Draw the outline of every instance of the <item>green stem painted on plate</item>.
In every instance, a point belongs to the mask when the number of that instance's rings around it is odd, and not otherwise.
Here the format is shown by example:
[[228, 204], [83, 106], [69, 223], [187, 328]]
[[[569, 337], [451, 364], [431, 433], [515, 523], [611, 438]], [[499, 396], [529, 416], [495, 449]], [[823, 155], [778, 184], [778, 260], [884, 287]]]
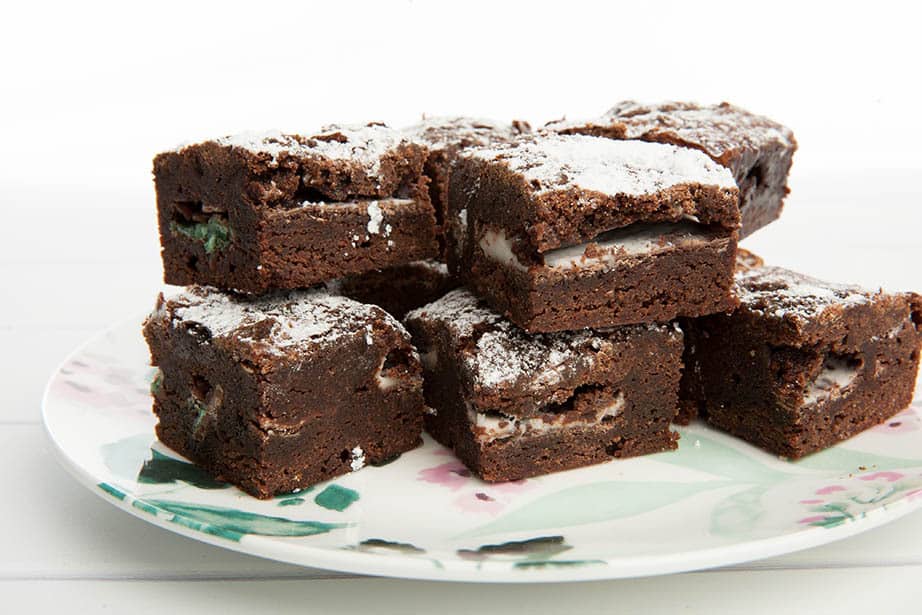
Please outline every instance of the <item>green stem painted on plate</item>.
[[170, 521], [206, 533], [237, 541], [245, 535], [257, 535], [287, 537], [302, 537], [326, 533], [333, 530], [349, 527], [349, 523], [330, 523], [308, 520], [297, 520], [254, 513], [234, 509], [182, 502], [162, 500], [153, 500], [146, 502], [160, 513], [171, 514]]
[[124, 492], [113, 486], [107, 483], [103, 482], [97, 485], [101, 490], [115, 498], [119, 500], [124, 500], [126, 496]]

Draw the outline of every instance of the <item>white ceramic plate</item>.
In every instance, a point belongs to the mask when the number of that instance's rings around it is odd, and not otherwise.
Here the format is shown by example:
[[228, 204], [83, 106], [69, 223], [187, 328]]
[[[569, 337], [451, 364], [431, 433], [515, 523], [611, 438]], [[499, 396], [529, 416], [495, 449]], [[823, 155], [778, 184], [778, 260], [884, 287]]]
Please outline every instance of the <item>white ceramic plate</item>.
[[680, 450], [505, 484], [486, 484], [471, 476], [447, 450], [431, 441], [384, 467], [371, 467], [295, 494], [263, 502], [212, 479], [155, 440], [148, 387], [152, 374], [138, 321], [131, 321], [97, 336], [68, 358], [49, 382], [43, 405], [45, 426], [64, 465], [84, 484], [111, 503], [151, 523], [205, 542], [280, 561], [348, 572], [410, 578], [494, 582], [548, 582], [643, 576], [726, 565], [781, 554], [838, 540], [893, 520], [922, 505], [922, 406], [918, 403], [888, 422], [834, 448], [795, 463], [781, 460], [700, 424], [681, 429]]

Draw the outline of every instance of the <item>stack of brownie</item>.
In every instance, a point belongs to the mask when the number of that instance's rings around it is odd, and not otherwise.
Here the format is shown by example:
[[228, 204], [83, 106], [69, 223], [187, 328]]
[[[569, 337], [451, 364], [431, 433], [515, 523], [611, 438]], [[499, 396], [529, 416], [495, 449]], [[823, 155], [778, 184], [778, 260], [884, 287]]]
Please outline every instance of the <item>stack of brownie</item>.
[[261, 498], [292, 491], [366, 465], [387, 462], [418, 444], [423, 427], [485, 481], [506, 481], [677, 447], [671, 424], [698, 417], [772, 452], [793, 458], [827, 447], [901, 411], [911, 400], [922, 340], [922, 298], [913, 294], [887, 294], [823, 282], [763, 264], [737, 246], [738, 240], [779, 217], [796, 142], [785, 127], [727, 104], [708, 107], [680, 102], [645, 107], [629, 101], [588, 122], [556, 121], [534, 132], [524, 121], [508, 124], [462, 118], [430, 119], [400, 131], [380, 124], [329, 127], [309, 136], [281, 133], [227, 137], [162, 153], [153, 161], [166, 283], [187, 286], [159, 300], [144, 329], [159, 372], [152, 390], [160, 440], [213, 473]]

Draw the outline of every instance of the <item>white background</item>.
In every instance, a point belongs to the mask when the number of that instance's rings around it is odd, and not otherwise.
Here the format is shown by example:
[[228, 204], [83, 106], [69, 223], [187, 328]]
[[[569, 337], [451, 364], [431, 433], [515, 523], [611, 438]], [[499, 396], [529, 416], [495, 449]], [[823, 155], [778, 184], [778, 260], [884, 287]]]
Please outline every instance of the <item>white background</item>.
[[251, 129], [311, 130], [325, 123], [382, 120], [400, 126], [427, 114], [465, 114], [542, 123], [553, 118], [597, 115], [622, 98], [728, 100], [791, 125], [800, 143], [791, 180], [792, 192], [784, 218], [744, 242], [771, 261], [832, 279], [920, 290], [919, 253], [922, 224], [919, 19], [909, 7], [893, 3], [713, 3], [502, 3], [494, 2], [326, 2], [310, 4], [156, 2], [143, 4], [19, 3], [0, 14], [0, 280], [0, 490], [10, 495], [0, 500], [0, 610], [23, 599], [42, 609], [143, 606], [164, 611], [210, 605], [243, 612], [267, 603], [304, 611], [316, 606], [411, 612], [424, 601], [434, 609], [512, 610], [531, 595], [548, 612], [577, 604], [583, 612], [609, 612], [619, 604], [694, 612], [806, 610], [847, 612], [919, 604], [922, 567], [922, 520], [916, 516], [838, 545], [729, 571], [652, 580], [523, 590], [364, 580], [290, 581], [317, 574], [265, 563], [176, 538], [111, 509], [73, 485], [45, 454], [38, 404], [42, 384], [60, 358], [90, 332], [151, 305], [160, 275], [150, 170], [152, 155], [180, 142]]

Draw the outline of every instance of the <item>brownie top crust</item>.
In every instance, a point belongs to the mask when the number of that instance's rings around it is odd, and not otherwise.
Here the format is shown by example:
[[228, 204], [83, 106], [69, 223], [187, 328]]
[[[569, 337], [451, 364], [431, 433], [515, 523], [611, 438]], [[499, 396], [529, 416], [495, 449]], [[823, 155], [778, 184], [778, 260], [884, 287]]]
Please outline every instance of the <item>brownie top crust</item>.
[[638, 196], [656, 193], [679, 184], [702, 184], [735, 189], [736, 183], [728, 170], [697, 151], [665, 144], [604, 139], [581, 135], [547, 135], [539, 138], [523, 139], [516, 142], [471, 150], [469, 156], [483, 160], [499, 162], [523, 177], [537, 194], [574, 189], [588, 190], [608, 195]]
[[317, 133], [309, 136], [271, 131], [260, 133], [243, 133], [214, 139], [217, 144], [246, 150], [253, 154], [269, 156], [276, 165], [280, 157], [286, 156], [319, 159], [329, 161], [347, 161], [357, 164], [371, 177], [376, 176], [380, 170], [381, 158], [387, 153], [394, 150], [405, 140], [399, 131], [376, 122], [363, 125], [327, 125]]
[[818, 343], [832, 343], [838, 345], [853, 345], [859, 341], [883, 334], [888, 335], [905, 326], [917, 326], [921, 319], [918, 310], [918, 296], [911, 293], [886, 293], [882, 291], [870, 291], [857, 286], [827, 282], [778, 267], [768, 266], [754, 266], [749, 268], [738, 268], [735, 277], [735, 289], [741, 305], [735, 314], [753, 322], [759, 321], [759, 327], [775, 343], [800, 345]]
[[612, 345], [614, 341], [624, 341], [642, 332], [651, 331], [682, 336], [677, 327], [670, 324], [639, 325], [597, 330], [588, 329], [547, 334], [527, 334], [500, 315], [486, 307], [476, 296], [464, 289], [456, 289], [430, 304], [409, 313], [405, 320], [413, 326], [413, 321], [437, 324], [449, 333], [451, 346], [460, 350], [461, 360], [461, 377], [473, 387], [473, 394], [477, 397], [542, 399], [546, 403], [554, 403], [562, 392], [560, 388], [564, 382], [571, 381], [607, 361], [612, 362]]
[[378, 307], [361, 303], [318, 289], [269, 294], [256, 297], [248, 297], [227, 293], [209, 287], [191, 286], [169, 295], [159, 295], [153, 318], [168, 319], [173, 327], [185, 327], [202, 335], [209, 341], [225, 342], [243, 348], [249, 347], [255, 354], [297, 357], [310, 350], [335, 344], [344, 338], [363, 333], [367, 344], [373, 345], [374, 323], [381, 323], [399, 332], [409, 342], [409, 336], [395, 319]]
[[549, 123], [546, 128], [563, 134], [578, 133], [594, 134], [619, 139], [639, 139], [672, 143], [699, 148], [716, 160], [722, 160], [729, 151], [740, 147], [758, 149], [775, 142], [786, 148], [796, 147], [796, 142], [790, 129], [765, 117], [754, 114], [725, 102], [715, 105], [702, 105], [691, 102], [669, 102], [653, 105], [624, 100], [596, 119], [585, 121], [562, 121]]
[[360, 125], [329, 125], [310, 135], [274, 131], [233, 135], [182, 146], [154, 158], [154, 176], [162, 181], [173, 175], [185, 174], [207, 184], [218, 182], [236, 185], [256, 204], [295, 206], [302, 202], [341, 201], [360, 198], [419, 197], [418, 186], [426, 154], [425, 146], [412, 142], [401, 132], [379, 122]]
[[735, 275], [737, 294], [743, 307], [750, 310], [759, 312], [770, 318], [787, 318], [803, 321], [819, 317], [828, 309], [835, 306], [845, 306], [865, 304], [871, 300], [872, 294], [857, 286], [831, 283], [778, 267], [770, 266], [746, 267]]
[[517, 121], [503, 123], [488, 119], [463, 117], [429, 117], [416, 124], [404, 129], [404, 133], [411, 141], [419, 143], [436, 150], [455, 148], [463, 148], [488, 145], [492, 143], [510, 140], [520, 135], [530, 133], [532, 129], [527, 122]]

